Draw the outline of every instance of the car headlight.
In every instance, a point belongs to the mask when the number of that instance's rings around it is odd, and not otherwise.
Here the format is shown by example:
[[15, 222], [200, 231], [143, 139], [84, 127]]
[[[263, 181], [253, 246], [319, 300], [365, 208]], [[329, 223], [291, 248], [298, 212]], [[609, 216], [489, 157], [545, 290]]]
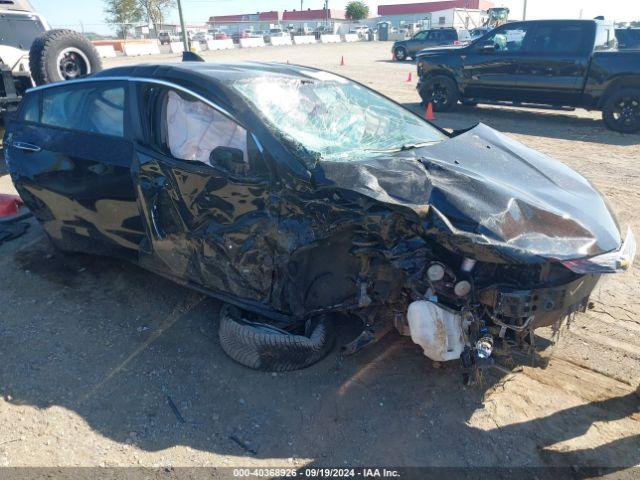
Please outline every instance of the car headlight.
[[568, 260], [561, 261], [561, 263], [572, 271], [579, 274], [596, 273], [614, 273], [627, 271], [633, 263], [636, 251], [636, 240], [630, 228], [628, 228], [625, 240], [618, 250], [588, 258]]

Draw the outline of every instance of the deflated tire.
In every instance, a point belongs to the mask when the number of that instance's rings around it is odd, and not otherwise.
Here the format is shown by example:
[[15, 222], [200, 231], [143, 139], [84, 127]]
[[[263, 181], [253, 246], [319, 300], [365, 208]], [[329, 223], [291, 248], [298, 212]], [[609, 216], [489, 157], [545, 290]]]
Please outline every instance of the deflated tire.
[[327, 355], [333, 347], [335, 336], [333, 325], [327, 317], [321, 317], [311, 323], [308, 335], [297, 335], [286, 332], [266, 324], [259, 323], [246, 319], [241, 310], [230, 305], [224, 305], [220, 312], [219, 335], [220, 344], [224, 352], [234, 360], [243, 365], [253, 369], [267, 371], [290, 371], [304, 368], [317, 362]]

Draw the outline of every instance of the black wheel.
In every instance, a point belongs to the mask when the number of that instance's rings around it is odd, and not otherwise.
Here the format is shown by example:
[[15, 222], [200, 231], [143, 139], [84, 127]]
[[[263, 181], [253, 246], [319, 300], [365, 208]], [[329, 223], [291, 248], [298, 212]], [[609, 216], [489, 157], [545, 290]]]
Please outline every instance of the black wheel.
[[70, 30], [59, 29], [48, 31], [34, 41], [30, 49], [29, 60], [31, 75], [37, 85], [75, 79], [98, 72], [102, 69], [102, 62], [96, 49], [90, 41], [80, 33]]
[[399, 61], [403, 61], [407, 59], [408, 57], [406, 48], [402, 47], [397, 47], [394, 51], [395, 59]]
[[624, 133], [634, 133], [640, 131], [640, 88], [623, 88], [612, 93], [604, 102], [602, 113], [602, 117], [605, 124], [609, 129]]
[[333, 346], [335, 338], [333, 324], [324, 316], [309, 324], [308, 335], [297, 335], [286, 332], [268, 324], [260, 323], [251, 320], [238, 308], [225, 304], [220, 311], [219, 338], [222, 349], [231, 358], [241, 364], [253, 369], [267, 371], [290, 371], [305, 368], [319, 361], [329, 353]]
[[455, 81], [449, 77], [440, 75], [431, 78], [421, 87], [420, 94], [422, 99], [425, 104], [432, 103], [434, 111], [440, 112], [444, 112], [452, 110], [458, 102], [459, 97], [459, 93], [457, 85]]

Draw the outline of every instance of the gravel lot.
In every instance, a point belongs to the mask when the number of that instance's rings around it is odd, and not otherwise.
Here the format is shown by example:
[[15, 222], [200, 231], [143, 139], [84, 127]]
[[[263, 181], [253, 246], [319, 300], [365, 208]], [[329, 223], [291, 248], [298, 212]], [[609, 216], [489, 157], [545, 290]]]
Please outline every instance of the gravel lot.
[[[636, 389], [640, 380], [640, 271], [637, 261], [630, 273], [609, 277], [594, 294], [595, 309], [577, 317], [553, 344], [550, 331], [539, 331], [544, 349], [536, 365], [508, 365], [504, 372], [490, 370], [481, 385], [464, 388], [453, 364], [436, 369], [410, 340], [391, 333], [373, 348], [343, 360], [337, 351], [310, 369], [288, 374], [255, 373], [232, 362], [220, 350], [216, 334], [218, 303], [123, 262], [83, 255], [63, 256], [55, 252], [35, 222], [26, 236], [0, 247], [0, 466], [302, 466], [306, 465], [485, 466], [594, 466], [615, 468], [614, 478], [635, 473], [624, 469], [640, 463], [640, 408]], [[581, 172], [604, 193], [626, 228], [627, 223], [640, 236], [640, 135], [620, 135], [605, 129], [598, 113], [508, 109], [462, 107], [450, 114], [437, 114], [436, 123], [447, 128], [462, 128], [481, 121], [562, 161]], [[277, 61], [317, 66], [352, 77], [412, 108], [420, 109], [414, 83], [406, 81], [413, 64], [391, 62], [389, 42], [252, 49], [203, 54], [210, 61], [250, 60]], [[155, 58], [119, 58], [107, 61], [107, 67], [134, 62], [174, 62], [178, 56], [162, 55]], [[0, 191], [11, 191], [10, 181], [1, 167]], [[350, 333], [347, 325], [340, 332], [345, 339]]]

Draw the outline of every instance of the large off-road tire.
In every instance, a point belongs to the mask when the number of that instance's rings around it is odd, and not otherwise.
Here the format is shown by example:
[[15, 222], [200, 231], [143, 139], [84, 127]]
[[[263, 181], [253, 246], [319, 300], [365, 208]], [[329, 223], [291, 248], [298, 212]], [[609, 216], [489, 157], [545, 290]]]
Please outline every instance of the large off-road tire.
[[29, 60], [31, 74], [36, 84], [40, 85], [74, 79], [95, 73], [102, 69], [101, 59], [96, 49], [90, 41], [80, 33], [70, 30], [58, 29], [48, 31], [34, 41], [30, 49]]
[[640, 88], [633, 87], [621, 88], [609, 94], [604, 102], [602, 112], [603, 121], [608, 128], [612, 130], [624, 133], [634, 133], [640, 131]]
[[460, 96], [457, 84], [452, 78], [444, 75], [436, 75], [428, 80], [420, 89], [420, 95], [425, 105], [431, 103], [435, 112], [446, 112], [451, 110], [456, 106]]
[[290, 334], [270, 326], [253, 322], [246, 319], [241, 310], [230, 305], [224, 305], [220, 311], [219, 338], [222, 349], [231, 358], [241, 364], [253, 369], [267, 371], [290, 371], [305, 368], [325, 357], [333, 347], [335, 336], [333, 324], [325, 317], [320, 318], [314, 323], [309, 336]]

